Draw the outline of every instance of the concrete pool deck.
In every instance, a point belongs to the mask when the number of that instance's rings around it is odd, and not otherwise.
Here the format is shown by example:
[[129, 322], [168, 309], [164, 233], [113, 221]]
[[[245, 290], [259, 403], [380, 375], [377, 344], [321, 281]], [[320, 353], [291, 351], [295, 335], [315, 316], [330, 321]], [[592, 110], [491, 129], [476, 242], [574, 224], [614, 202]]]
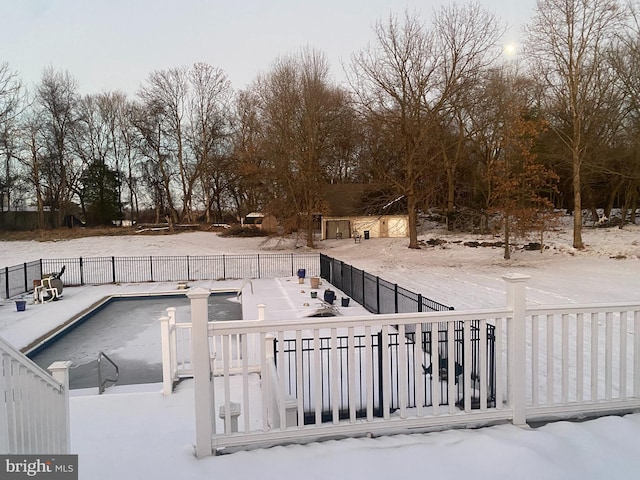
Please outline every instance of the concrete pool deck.
[[[258, 319], [258, 304], [265, 304], [265, 320], [288, 320], [305, 318], [321, 308], [324, 289], [330, 288], [336, 292], [336, 305], [341, 315], [350, 316], [371, 315], [363, 307], [351, 300], [349, 307], [340, 307], [340, 298], [346, 295], [323, 281], [318, 290], [318, 299], [312, 299], [309, 277], [301, 285], [296, 277], [285, 278], [244, 280], [204, 281], [188, 282], [188, 290], [178, 289], [178, 282], [89, 285], [77, 287], [65, 287], [61, 300], [40, 304], [34, 303], [32, 295], [27, 294], [0, 301], [0, 335], [15, 347], [24, 351], [34, 347], [70, 321], [79, 317], [91, 310], [108, 298], [116, 296], [141, 296], [186, 294], [190, 289], [198, 287], [216, 291], [242, 288], [242, 298], [243, 320]], [[17, 311], [15, 300], [23, 299], [28, 302], [25, 311]]]

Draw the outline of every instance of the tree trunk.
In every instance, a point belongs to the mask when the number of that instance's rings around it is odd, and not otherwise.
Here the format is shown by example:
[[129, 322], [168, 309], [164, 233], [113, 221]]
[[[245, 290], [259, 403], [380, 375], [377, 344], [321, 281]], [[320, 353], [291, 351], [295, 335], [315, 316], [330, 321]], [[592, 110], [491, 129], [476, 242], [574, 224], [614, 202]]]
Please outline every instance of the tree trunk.
[[573, 247], [577, 249], [583, 249], [584, 245], [582, 239], [582, 213], [581, 190], [581, 176], [580, 174], [581, 164], [578, 151], [574, 150], [573, 153], [573, 179], [574, 201], [574, 211], [573, 234]]
[[308, 213], [307, 218], [306, 224], [307, 234], [307, 247], [311, 248], [315, 248], [314, 243], [314, 238], [313, 219], [313, 215]]
[[417, 218], [416, 199], [415, 194], [411, 193], [407, 195], [409, 232], [410, 243], [409, 244], [409, 248], [414, 249], [419, 249], [417, 234]]
[[510, 258], [510, 217], [507, 213], [505, 216], [504, 239], [504, 259], [509, 260]]

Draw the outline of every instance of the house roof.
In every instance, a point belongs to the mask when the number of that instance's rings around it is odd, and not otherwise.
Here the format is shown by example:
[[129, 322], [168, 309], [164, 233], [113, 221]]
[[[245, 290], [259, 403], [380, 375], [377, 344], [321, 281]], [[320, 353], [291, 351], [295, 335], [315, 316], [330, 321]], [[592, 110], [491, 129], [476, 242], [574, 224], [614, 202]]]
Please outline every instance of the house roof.
[[394, 195], [390, 195], [384, 188], [379, 185], [371, 184], [362, 184], [346, 183], [344, 184], [331, 184], [326, 186], [325, 193], [325, 199], [329, 208], [329, 215], [334, 216], [386, 215], [395, 214], [407, 214], [406, 200], [402, 196]]

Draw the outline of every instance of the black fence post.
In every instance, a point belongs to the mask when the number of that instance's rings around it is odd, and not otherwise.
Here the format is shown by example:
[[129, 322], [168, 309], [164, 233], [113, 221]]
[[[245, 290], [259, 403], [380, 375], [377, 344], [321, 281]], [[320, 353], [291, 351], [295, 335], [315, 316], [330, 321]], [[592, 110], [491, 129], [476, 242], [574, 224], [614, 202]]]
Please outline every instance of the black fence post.
[[294, 269], [294, 255], [295, 254], [291, 253], [291, 276], [294, 276], [296, 273]]
[[186, 280], [191, 280], [190, 271], [190, 259], [189, 255], [186, 256], [187, 268], [187, 276]]
[[354, 267], [352, 266], [350, 266], [350, 292], [349, 294], [352, 298], [354, 295], [353, 296], [354, 289], [354, 279], [353, 281]]
[[423, 310], [423, 303], [422, 294], [418, 293], [418, 303], [417, 310], [418, 312], [422, 312]]
[[80, 283], [81, 286], [84, 285], [84, 281], [83, 262], [83, 258], [81, 257], [79, 257]]
[[257, 254], [257, 278], [260, 279], [261, 277], [260, 259], [260, 254]]
[[226, 279], [226, 257], [223, 253], [222, 257], [223, 263], [223, 279]]
[[398, 284], [394, 284], [394, 303], [395, 313], [399, 313], [399, 299], [398, 288]]
[[111, 257], [112, 269], [112, 283], [116, 283], [116, 272], [115, 261], [115, 257], [113, 256]]
[[366, 309], [366, 305], [365, 290], [366, 292], [365, 285], [365, 272], [363, 269], [361, 274], [362, 278], [362, 297], [363, 301], [362, 303], [365, 307]]
[[9, 278], [9, 271], [8, 267], [5, 267], [5, 288], [6, 294], [5, 298], [9, 299], [8, 298], [10, 297]]
[[27, 264], [26, 261], [23, 265], [24, 271], [23, 269], [24, 275], [24, 291], [27, 292], [29, 291], [28, 285], [27, 270]]
[[380, 314], [380, 305], [381, 301], [380, 300], [380, 280], [379, 276], [376, 276], [376, 310], [377, 314]]
[[153, 256], [151, 256], [149, 257], [150, 263], [150, 281], [153, 282], [154, 280], [153, 262]]

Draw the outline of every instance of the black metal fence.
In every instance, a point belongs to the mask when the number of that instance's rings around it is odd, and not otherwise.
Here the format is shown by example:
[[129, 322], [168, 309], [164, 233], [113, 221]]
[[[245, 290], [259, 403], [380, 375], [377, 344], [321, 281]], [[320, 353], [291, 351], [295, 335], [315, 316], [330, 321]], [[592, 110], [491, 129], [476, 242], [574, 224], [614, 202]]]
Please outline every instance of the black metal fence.
[[[305, 424], [315, 423], [316, 396], [321, 399], [321, 416], [323, 422], [332, 421], [334, 393], [331, 386], [336, 385], [339, 391], [335, 395], [339, 402], [338, 409], [340, 419], [349, 418], [349, 405], [355, 402], [356, 417], [367, 416], [367, 389], [371, 388], [375, 416], [383, 417], [382, 394], [383, 350], [388, 348], [391, 377], [391, 394], [389, 405], [391, 412], [400, 408], [399, 393], [404, 382], [408, 394], [406, 408], [417, 407], [417, 398], [424, 398], [423, 407], [432, 406], [434, 383], [439, 390], [440, 405], [449, 405], [450, 401], [463, 408], [466, 387], [470, 389], [471, 409], [480, 408], [480, 378], [484, 378], [487, 384], [487, 406], [496, 406], [495, 326], [487, 324], [486, 372], [481, 372], [480, 345], [480, 329], [477, 321], [470, 324], [470, 352], [465, 352], [464, 330], [462, 322], [457, 322], [454, 331], [454, 372], [449, 372], [448, 351], [449, 332], [445, 324], [438, 325], [438, 357], [431, 355], [431, 330], [425, 327], [417, 346], [414, 333], [406, 333], [406, 376], [401, 378], [399, 333], [391, 333], [384, 348], [381, 333], [371, 335], [371, 350], [367, 353], [365, 335], [354, 335], [354, 349], [353, 362], [349, 363], [348, 337], [336, 337], [336, 368], [331, 368], [331, 337], [321, 337], [318, 349], [321, 358], [317, 372], [314, 357], [314, 339], [302, 339], [298, 347], [296, 338], [283, 341], [284, 365], [278, 365], [279, 374], [284, 375], [288, 394], [295, 398], [303, 398]], [[415, 383], [416, 368], [419, 375], [424, 375], [424, 390], [421, 396], [417, 395], [419, 387]], [[351, 398], [349, 386], [349, 372], [355, 368], [356, 387]], [[466, 386], [463, 374], [466, 362], [470, 363], [470, 385]], [[455, 381], [455, 398], [449, 399], [449, 381]], [[297, 384], [297, 368], [302, 367], [302, 384]], [[439, 370], [439, 382], [434, 382], [433, 366]], [[421, 363], [415, 364], [415, 348], [422, 349], [418, 353]], [[337, 380], [331, 378], [332, 371], [341, 376]], [[275, 339], [275, 352], [278, 352], [278, 343]], [[318, 384], [321, 389], [320, 395], [315, 389]], [[302, 358], [298, 364], [298, 354]]]
[[294, 276], [299, 269], [304, 268], [309, 276], [319, 276], [319, 253], [286, 254], [260, 254], [196, 256], [93, 257], [81, 258], [44, 259], [7, 268], [0, 270], [1, 297], [6, 298], [32, 291], [34, 280], [42, 278], [42, 274], [57, 272], [65, 265], [65, 271], [62, 278], [64, 285], [70, 286], [120, 283], [159, 282], [232, 279], [245, 278], [269, 278]]
[[354, 267], [334, 258], [321, 254], [320, 259], [321, 277], [365, 307], [369, 312], [378, 314], [399, 313], [406, 313], [453, 310], [453, 308], [413, 292]]
[[8, 298], [25, 293], [33, 289], [33, 280], [42, 278], [42, 261], [39, 260], [4, 268], [0, 270], [0, 298]]

